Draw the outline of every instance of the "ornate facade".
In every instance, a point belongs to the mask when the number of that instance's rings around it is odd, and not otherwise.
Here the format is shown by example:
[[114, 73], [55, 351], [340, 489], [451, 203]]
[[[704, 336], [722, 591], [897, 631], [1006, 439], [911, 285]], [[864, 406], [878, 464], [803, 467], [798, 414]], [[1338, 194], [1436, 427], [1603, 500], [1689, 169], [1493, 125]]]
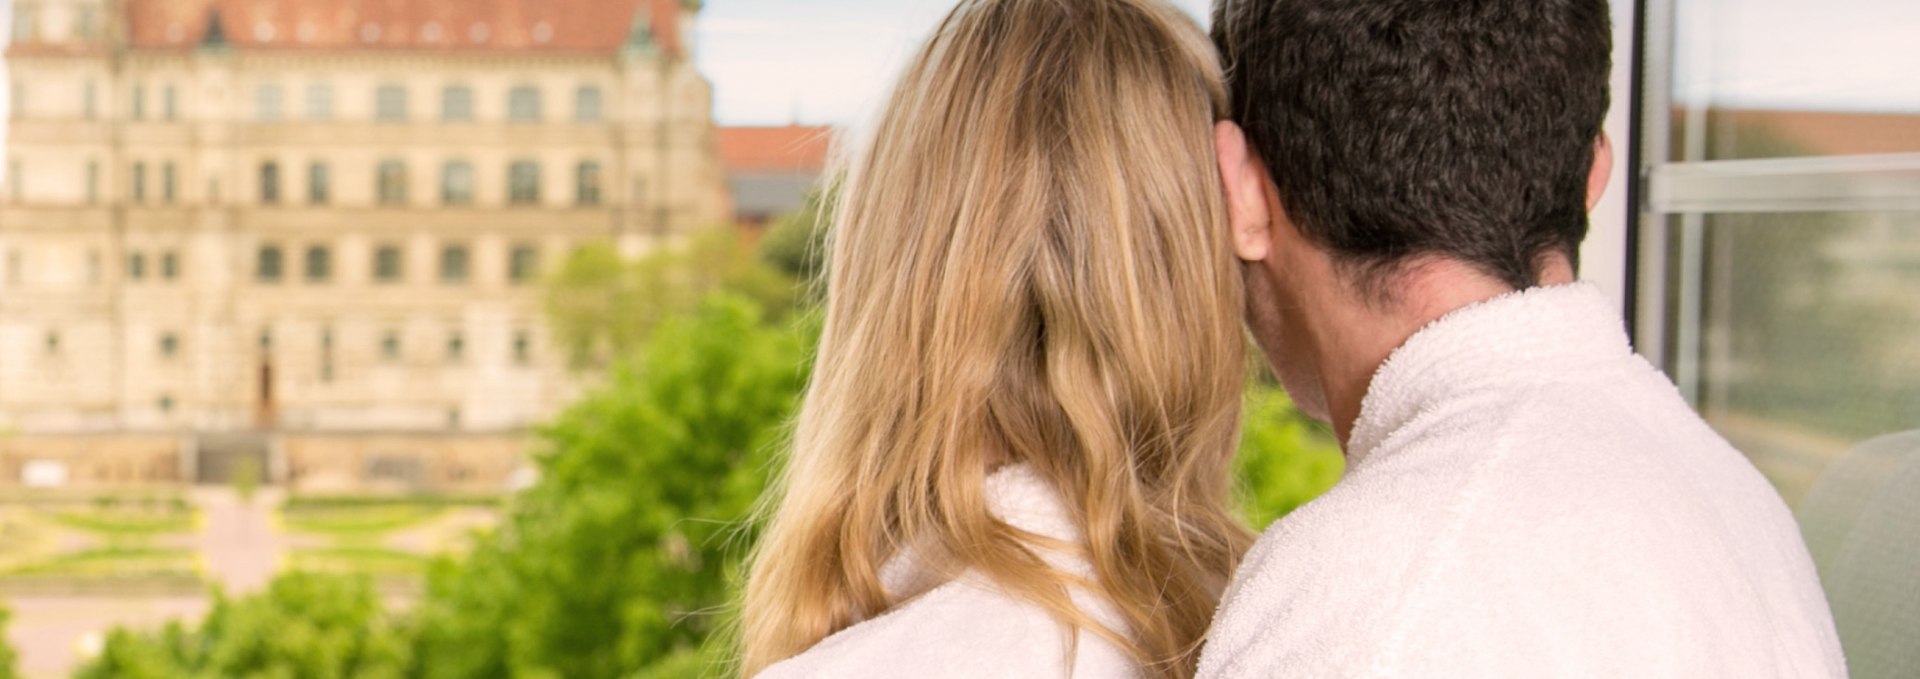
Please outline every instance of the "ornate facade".
[[[536, 283], [544, 269], [581, 243], [609, 239], [636, 255], [723, 220], [730, 212], [724, 176], [715, 156], [710, 87], [688, 58], [697, 3], [684, 0], [280, 0], [15, 0], [9, 63], [10, 133], [0, 197], [0, 484], [18, 482], [25, 464], [64, 463], [78, 483], [128, 480], [89, 478], [90, 455], [118, 454], [140, 440], [184, 458], [169, 480], [217, 480], [234, 460], [256, 455], [274, 480], [443, 486], [500, 484], [529, 427], [551, 415], [578, 390], [546, 340]], [[462, 464], [462, 448], [484, 458]]]

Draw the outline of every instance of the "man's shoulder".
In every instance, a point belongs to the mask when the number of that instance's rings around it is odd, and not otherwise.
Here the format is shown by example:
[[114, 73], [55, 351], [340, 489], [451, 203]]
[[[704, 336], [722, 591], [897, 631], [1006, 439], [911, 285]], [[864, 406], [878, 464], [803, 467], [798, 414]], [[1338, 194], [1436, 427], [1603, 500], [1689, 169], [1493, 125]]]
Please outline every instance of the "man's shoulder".
[[[1497, 672], [1506, 658], [1558, 659], [1586, 668], [1634, 669], [1633, 662], [1703, 659], [1700, 650], [1728, 650], [1753, 640], [1782, 641], [1778, 633], [1713, 622], [1788, 617], [1817, 618], [1823, 613], [1794, 603], [1816, 591], [1791, 515], [1757, 471], [1694, 415], [1667, 403], [1637, 403], [1559, 386], [1489, 397], [1468, 410], [1430, 413], [1384, 443], [1331, 492], [1269, 528], [1249, 554], [1218, 617], [1203, 660], [1204, 676], [1263, 676], [1275, 672], [1359, 676], [1443, 662], [1456, 669]], [[1693, 648], [1677, 648], [1673, 639], [1699, 637]], [[1584, 638], [1615, 647], [1609, 653]]]

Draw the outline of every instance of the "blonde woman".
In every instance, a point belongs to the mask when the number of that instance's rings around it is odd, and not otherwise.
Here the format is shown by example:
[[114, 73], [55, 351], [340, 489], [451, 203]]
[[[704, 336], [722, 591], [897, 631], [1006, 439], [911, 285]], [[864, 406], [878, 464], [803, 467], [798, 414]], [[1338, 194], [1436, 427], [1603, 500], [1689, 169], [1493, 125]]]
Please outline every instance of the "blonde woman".
[[785, 474], [753, 564], [744, 607], [743, 675], [769, 677], [1189, 677], [1219, 596], [1251, 536], [1229, 512], [1229, 462], [1237, 440], [1244, 359], [1242, 278], [1226, 230], [1212, 131], [1226, 104], [1214, 51], [1192, 21], [1161, 0], [962, 0], [902, 75], [865, 148], [852, 157], [830, 245], [826, 326]]

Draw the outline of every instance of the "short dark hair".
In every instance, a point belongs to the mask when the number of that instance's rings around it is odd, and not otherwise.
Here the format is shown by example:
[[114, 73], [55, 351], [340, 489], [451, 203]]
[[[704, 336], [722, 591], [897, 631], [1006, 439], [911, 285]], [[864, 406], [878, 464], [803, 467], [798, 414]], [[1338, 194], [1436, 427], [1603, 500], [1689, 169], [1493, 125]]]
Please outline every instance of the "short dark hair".
[[1213, 35], [1226, 63], [1234, 117], [1268, 166], [1287, 213], [1310, 241], [1329, 250], [1351, 279], [1376, 296], [1392, 296], [1385, 286], [1392, 273], [1414, 258], [1440, 254], [1466, 263], [1519, 289], [1538, 284], [1541, 259], [1556, 250], [1574, 259], [1587, 231], [1587, 179], [1609, 102], [1612, 32], [1607, 0], [1216, 0]]

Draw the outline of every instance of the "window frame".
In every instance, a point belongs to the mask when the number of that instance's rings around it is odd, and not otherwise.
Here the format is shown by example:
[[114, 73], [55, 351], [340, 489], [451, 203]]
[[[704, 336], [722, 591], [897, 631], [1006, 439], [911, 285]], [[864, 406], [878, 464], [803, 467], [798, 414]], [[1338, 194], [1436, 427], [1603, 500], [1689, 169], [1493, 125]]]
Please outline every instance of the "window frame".
[[508, 92], [506, 120], [511, 123], [536, 123], [541, 122], [543, 115], [542, 93], [539, 87], [529, 84], [522, 84], [511, 87]]
[[387, 123], [403, 123], [409, 121], [409, 92], [405, 85], [397, 83], [383, 83], [375, 87], [375, 97], [374, 118], [376, 122]]

